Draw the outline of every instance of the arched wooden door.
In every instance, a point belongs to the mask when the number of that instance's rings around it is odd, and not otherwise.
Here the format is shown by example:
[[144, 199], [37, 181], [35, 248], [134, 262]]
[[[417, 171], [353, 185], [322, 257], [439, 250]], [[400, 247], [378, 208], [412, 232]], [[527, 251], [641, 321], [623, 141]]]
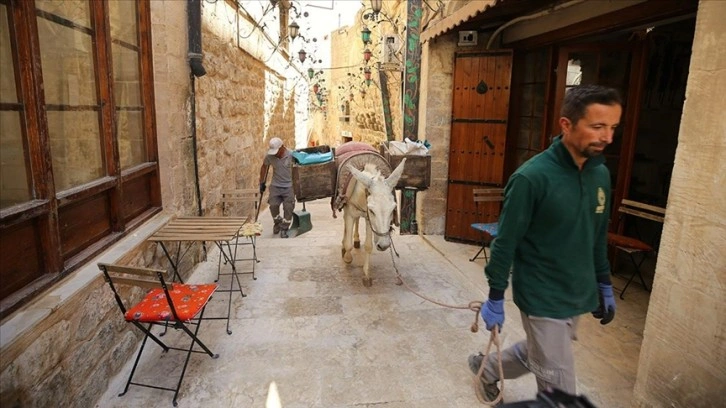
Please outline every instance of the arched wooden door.
[[452, 122], [450, 143], [445, 238], [457, 240], [475, 241], [479, 239], [478, 234], [469, 226], [475, 222], [490, 222], [496, 220], [499, 214], [500, 203], [480, 203], [478, 212], [473, 200], [472, 189], [490, 186], [499, 187], [504, 186], [504, 166], [512, 64], [512, 52], [500, 51], [457, 53], [455, 57], [454, 88], [452, 105]]

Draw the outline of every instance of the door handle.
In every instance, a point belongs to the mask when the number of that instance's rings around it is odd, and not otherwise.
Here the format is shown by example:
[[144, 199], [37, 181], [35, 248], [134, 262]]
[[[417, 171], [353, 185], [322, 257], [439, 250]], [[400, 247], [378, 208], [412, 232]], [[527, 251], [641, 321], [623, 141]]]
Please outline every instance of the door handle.
[[488, 147], [492, 150], [495, 150], [495, 146], [486, 134], [482, 139], [484, 143], [486, 143]]

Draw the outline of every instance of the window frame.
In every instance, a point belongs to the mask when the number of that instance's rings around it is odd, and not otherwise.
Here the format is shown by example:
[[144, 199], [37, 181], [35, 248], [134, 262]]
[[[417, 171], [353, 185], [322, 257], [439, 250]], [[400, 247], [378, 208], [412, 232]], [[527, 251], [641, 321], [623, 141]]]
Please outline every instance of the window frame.
[[[137, 0], [137, 32], [139, 48], [138, 58], [141, 94], [143, 141], [145, 149], [145, 161], [121, 171], [117, 130], [109, 10], [107, 1], [88, 0], [91, 17], [93, 52], [97, 99], [100, 106], [99, 125], [102, 161], [105, 173], [95, 180], [61, 191], [56, 191], [53, 173], [46, 107], [43, 91], [43, 79], [35, 0], [0, 0], [7, 8], [11, 47], [19, 107], [9, 107], [20, 111], [22, 140], [31, 196], [29, 200], [0, 210], [0, 241], [4, 246], [0, 260], [3, 280], [9, 279], [17, 285], [4, 290], [0, 298], [0, 318], [6, 316], [40, 292], [61, 279], [160, 211], [162, 207], [156, 133], [150, 7], [149, 0]], [[33, 259], [13, 259], [7, 270], [5, 263], [21, 246]], [[18, 237], [32, 237], [33, 243]]]

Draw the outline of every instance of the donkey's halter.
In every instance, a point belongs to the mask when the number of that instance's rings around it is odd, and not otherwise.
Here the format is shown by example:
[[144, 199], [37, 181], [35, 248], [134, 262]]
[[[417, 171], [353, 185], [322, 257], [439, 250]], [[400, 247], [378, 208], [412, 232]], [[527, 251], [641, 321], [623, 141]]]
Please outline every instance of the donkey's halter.
[[[376, 236], [380, 237], [384, 237], [388, 236], [390, 239], [390, 234], [394, 229], [392, 225], [387, 232], [383, 233], [376, 231], [371, 222], [370, 217], [370, 213], [367, 204], [365, 209], [361, 208], [357, 205], [351, 201], [349, 201], [349, 204], [353, 205], [357, 210], [365, 214], [365, 218], [368, 226], [370, 226], [371, 230]], [[365, 189], [366, 203], [370, 194], [368, 188]]]

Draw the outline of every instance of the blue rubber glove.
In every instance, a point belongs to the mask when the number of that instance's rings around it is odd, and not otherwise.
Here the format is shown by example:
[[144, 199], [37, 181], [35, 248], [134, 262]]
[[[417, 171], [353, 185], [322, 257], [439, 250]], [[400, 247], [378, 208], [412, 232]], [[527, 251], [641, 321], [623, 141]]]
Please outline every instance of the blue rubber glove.
[[496, 326], [498, 326], [500, 332], [503, 325], [505, 319], [503, 306], [504, 304], [504, 299], [496, 300], [489, 299], [482, 305], [480, 313], [485, 323], [487, 330], [491, 331]]
[[264, 193], [264, 192], [266, 188], [266, 184], [265, 182], [261, 182], [259, 185], [259, 189], [260, 193]]
[[600, 323], [604, 325], [612, 321], [614, 318], [616, 306], [613, 291], [612, 285], [605, 283], [598, 283], [599, 291], [600, 305], [592, 314], [596, 319], [600, 319]]

